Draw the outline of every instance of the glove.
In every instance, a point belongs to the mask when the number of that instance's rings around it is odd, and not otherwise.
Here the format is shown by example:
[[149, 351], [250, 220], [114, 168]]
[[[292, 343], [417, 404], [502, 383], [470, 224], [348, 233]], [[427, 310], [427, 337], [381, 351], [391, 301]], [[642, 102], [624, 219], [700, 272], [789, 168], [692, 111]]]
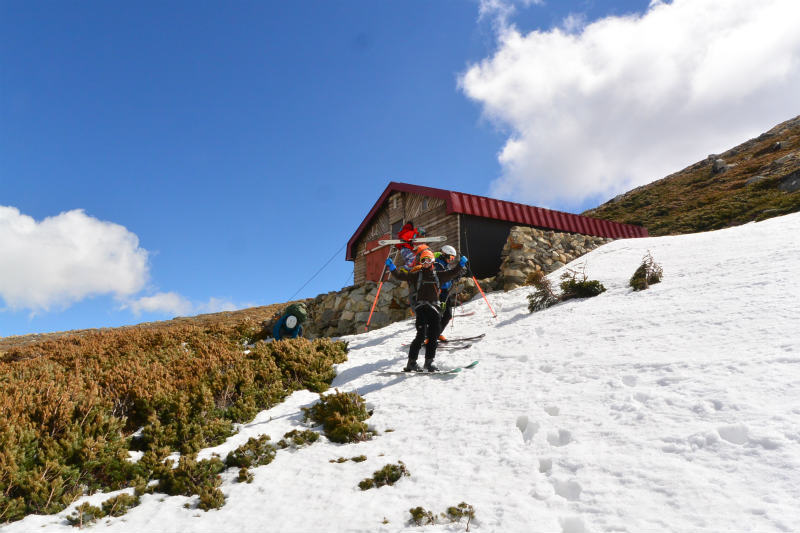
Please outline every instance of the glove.
[[392, 258], [387, 258], [385, 262], [386, 265], [389, 271], [392, 272], [396, 270], [396, 267], [391, 259]]
[[462, 256], [459, 261], [459, 266], [463, 268], [464, 267], [465, 267], [468, 261], [468, 259], [464, 256]]

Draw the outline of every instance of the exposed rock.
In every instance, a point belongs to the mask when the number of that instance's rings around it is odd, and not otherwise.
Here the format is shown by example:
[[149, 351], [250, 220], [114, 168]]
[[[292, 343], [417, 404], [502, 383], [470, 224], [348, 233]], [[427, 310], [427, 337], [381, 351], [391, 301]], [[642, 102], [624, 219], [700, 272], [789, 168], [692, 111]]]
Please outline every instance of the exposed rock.
[[727, 170], [728, 166], [724, 160], [720, 158], [715, 159], [712, 165], [712, 173], [717, 174], [723, 172]]
[[800, 169], [799, 169], [781, 178], [778, 184], [778, 189], [785, 192], [794, 192], [800, 189]]
[[757, 175], [747, 180], [745, 183], [746, 186], [749, 186], [764, 180], [768, 178], [762, 175]]

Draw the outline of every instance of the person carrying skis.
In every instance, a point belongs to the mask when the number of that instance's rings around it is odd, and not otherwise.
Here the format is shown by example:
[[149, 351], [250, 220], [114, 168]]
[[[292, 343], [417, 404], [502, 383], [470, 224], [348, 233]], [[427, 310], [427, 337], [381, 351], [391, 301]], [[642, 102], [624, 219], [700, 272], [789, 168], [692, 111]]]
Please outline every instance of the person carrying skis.
[[407, 364], [403, 371], [422, 371], [417, 362], [418, 354], [426, 337], [424, 371], [433, 372], [439, 370], [434, 364], [435, 355], [441, 324], [439, 293], [440, 284], [452, 280], [466, 272], [465, 266], [468, 261], [466, 257], [462, 256], [457, 266], [451, 269], [439, 272], [434, 269], [434, 253], [429, 250], [424, 250], [420, 255], [419, 261], [422, 268], [415, 272], [404, 272], [397, 269], [390, 257], [386, 259], [386, 265], [392, 276], [408, 283], [410, 292], [414, 294], [415, 308], [414, 306], [416, 335], [410, 346]]
[[[442, 314], [440, 332], [438, 339], [443, 342], [447, 340], [442, 333], [444, 332], [447, 325], [452, 318], [455, 293], [451, 294], [450, 293], [454, 280], [441, 283], [439, 297], [440, 306]], [[448, 270], [449, 266], [455, 259], [457, 254], [455, 248], [449, 245], [441, 247], [441, 251], [434, 254], [435, 258], [434, 268], [439, 272]]]
[[415, 228], [412, 221], [408, 221], [401, 229], [398, 233], [397, 238], [407, 242], [404, 242], [396, 245], [404, 261], [404, 266], [406, 270], [410, 270], [416, 258], [416, 256], [412, 242], [413, 239], [426, 233], [423, 228]]

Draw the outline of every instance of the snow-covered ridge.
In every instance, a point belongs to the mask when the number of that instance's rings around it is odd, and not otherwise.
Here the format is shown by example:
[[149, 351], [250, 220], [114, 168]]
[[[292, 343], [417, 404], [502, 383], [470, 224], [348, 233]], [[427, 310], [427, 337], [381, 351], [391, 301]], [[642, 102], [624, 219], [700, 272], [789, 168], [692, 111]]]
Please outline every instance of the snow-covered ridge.
[[[451, 377], [385, 376], [379, 371], [401, 367], [414, 329], [410, 320], [350, 338], [350, 360], [339, 366], [334, 388], [359, 391], [375, 412], [368, 421], [380, 434], [370, 442], [335, 445], [323, 439], [306, 449], [279, 452], [274, 463], [256, 469], [253, 484], [236, 483], [234, 472], [225, 475], [226, 506], [210, 513], [183, 507], [194, 498], [151, 495], [122, 518], [105, 519], [92, 527], [100, 531], [464, 531], [464, 525], [409, 526], [409, 508], [422, 506], [436, 513], [464, 501], [477, 510], [470, 531], [525, 532], [648, 531], [797, 531], [800, 527], [800, 286], [800, 213], [714, 232], [680, 236], [615, 241], [578, 259], [591, 279], [599, 279], [609, 290], [594, 299], [566, 302], [533, 315], [527, 311], [528, 288], [488, 295], [499, 319], [492, 320], [481, 298], [462, 308], [476, 314], [457, 318], [445, 334], [454, 337], [486, 332], [485, 338], [465, 350], [439, 353], [439, 366], [457, 366], [479, 358], [479, 366]], [[226, 453], [251, 437], [266, 433], [275, 440], [303, 423], [300, 409], [316, 400], [315, 394], [299, 391], [282, 404], [264, 412], [223, 445], [200, 454]], [[664, 270], [663, 282], [636, 294], [626, 284], [648, 250]], [[357, 483], [388, 463], [404, 462], [411, 474], [393, 486], [361, 492]], [[33, 516], [1, 528], [4, 532], [74, 530], [63, 520], [75, 506], [55, 516]], [[364, 454], [367, 462], [329, 463], [333, 459]], [[81, 499], [98, 505], [109, 494]]]

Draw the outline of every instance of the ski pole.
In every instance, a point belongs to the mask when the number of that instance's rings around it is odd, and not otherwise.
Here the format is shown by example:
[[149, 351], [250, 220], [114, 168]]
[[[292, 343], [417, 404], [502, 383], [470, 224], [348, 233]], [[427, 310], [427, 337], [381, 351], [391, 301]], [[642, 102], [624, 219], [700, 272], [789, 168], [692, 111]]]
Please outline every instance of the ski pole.
[[368, 328], [381, 291], [382, 286], [384, 282], [383, 280], [386, 269], [386, 265], [384, 265], [381, 275], [379, 279], [379, 283], [375, 299], [371, 307], [369, 316], [367, 321], [365, 325], [365, 331], [368, 331]]
[[473, 274], [472, 278], [476, 286], [480, 292], [487, 304], [493, 316], [493, 318], [497, 318], [496, 314], [492, 308], [486, 296], [482, 290], [477, 280]]

